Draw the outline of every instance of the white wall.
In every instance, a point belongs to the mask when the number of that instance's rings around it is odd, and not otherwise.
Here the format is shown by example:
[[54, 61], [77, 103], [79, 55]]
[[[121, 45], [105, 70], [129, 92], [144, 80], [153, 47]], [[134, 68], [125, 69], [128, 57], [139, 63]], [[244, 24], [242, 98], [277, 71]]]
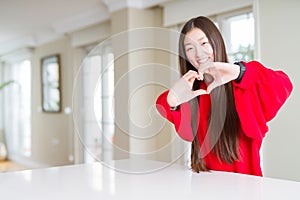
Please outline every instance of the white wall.
[[258, 28], [260, 60], [267, 66], [276, 69], [278, 68], [284, 70], [290, 77], [294, 86], [293, 92], [289, 99], [280, 111], [277, 116], [269, 125], [269, 131], [263, 144], [263, 171], [265, 176], [294, 180], [300, 181], [300, 161], [299, 157], [300, 151], [300, 132], [298, 127], [300, 118], [300, 92], [298, 89], [300, 86], [299, 73], [300, 75], [300, 68], [298, 62], [300, 50], [300, 28], [299, 24], [300, 14], [300, 0], [289, 0], [285, 1], [279, 0], [256, 0], [256, 8], [258, 23]]

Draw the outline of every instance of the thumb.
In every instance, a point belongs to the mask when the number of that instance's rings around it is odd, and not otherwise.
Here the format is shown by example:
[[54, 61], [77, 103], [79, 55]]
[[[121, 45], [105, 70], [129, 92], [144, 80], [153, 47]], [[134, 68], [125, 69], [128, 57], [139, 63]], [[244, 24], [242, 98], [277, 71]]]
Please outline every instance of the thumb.
[[210, 94], [212, 90], [219, 86], [219, 84], [218, 83], [214, 81], [215, 82], [213, 82], [210, 84], [209, 85], [207, 88], [207, 93]]
[[208, 92], [206, 90], [201, 89], [193, 91], [193, 93], [195, 97], [201, 95], [208, 94]]

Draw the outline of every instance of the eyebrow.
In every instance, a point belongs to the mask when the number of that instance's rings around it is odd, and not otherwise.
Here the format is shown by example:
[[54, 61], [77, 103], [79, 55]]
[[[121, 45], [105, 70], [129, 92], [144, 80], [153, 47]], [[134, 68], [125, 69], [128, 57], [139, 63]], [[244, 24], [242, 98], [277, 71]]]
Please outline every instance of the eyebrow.
[[[208, 37], [204, 36], [200, 38], [196, 41], [200, 41], [207, 38]], [[189, 43], [184, 43], [184, 45], [191, 45], [193, 43], [187, 42]]]

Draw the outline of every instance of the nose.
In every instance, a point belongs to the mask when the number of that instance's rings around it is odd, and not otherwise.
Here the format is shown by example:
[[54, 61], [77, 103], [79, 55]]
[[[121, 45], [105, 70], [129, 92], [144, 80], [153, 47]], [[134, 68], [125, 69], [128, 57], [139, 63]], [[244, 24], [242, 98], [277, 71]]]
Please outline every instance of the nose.
[[207, 56], [206, 55], [206, 54], [202, 47], [199, 45], [197, 45], [196, 48], [196, 57], [197, 59], [201, 59]]

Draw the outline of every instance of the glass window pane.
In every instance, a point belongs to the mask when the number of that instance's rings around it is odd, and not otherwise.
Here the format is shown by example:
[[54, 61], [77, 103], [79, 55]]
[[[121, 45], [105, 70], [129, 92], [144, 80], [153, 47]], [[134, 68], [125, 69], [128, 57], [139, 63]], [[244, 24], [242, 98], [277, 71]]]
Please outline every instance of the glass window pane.
[[13, 84], [8, 87], [10, 88], [4, 91], [4, 126], [6, 138], [7, 145], [10, 155], [18, 155], [31, 156], [31, 65], [30, 61], [27, 60], [20, 63], [16, 63], [11, 65], [7, 64], [5, 66], [5, 79], [10, 80], [14, 80]]
[[224, 29], [230, 32], [226, 34], [226, 38], [225, 39], [227, 47], [229, 60], [232, 62], [242, 60], [246, 61], [253, 60], [254, 58], [254, 45], [255, 39], [254, 22], [253, 13], [247, 13], [239, 15], [238, 15], [231, 17], [225, 19], [223, 24], [225, 25]]

